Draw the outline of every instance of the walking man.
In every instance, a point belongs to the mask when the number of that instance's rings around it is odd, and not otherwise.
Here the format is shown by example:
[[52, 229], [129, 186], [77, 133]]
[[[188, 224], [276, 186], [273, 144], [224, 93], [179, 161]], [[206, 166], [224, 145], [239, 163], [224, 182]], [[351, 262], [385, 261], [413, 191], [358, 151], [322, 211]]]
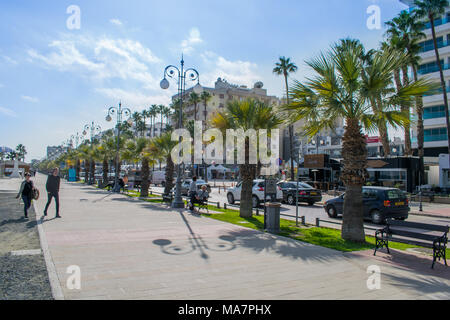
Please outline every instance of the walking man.
[[55, 198], [56, 208], [56, 218], [62, 218], [59, 214], [59, 195], [60, 183], [59, 170], [60, 169], [57, 168], [53, 169], [52, 175], [49, 175], [47, 181], [46, 185], [46, 189], [48, 194], [48, 201], [45, 207], [44, 214], [44, 216], [47, 216], [47, 211], [50, 204], [51, 204], [52, 198]]
[[33, 198], [33, 191], [34, 187], [33, 182], [31, 179], [31, 174], [29, 173], [25, 173], [25, 179], [21, 184], [20, 190], [16, 197], [17, 199], [21, 196], [24, 203], [24, 218], [28, 220], [28, 210], [31, 206], [31, 202]]

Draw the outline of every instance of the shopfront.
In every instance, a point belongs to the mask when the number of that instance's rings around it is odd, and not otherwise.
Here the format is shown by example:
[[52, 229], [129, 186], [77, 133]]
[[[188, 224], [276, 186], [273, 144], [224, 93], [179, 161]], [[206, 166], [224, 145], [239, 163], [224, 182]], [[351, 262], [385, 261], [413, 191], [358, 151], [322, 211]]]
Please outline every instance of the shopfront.
[[369, 178], [366, 180], [368, 185], [378, 186], [393, 187], [409, 192], [413, 192], [419, 184], [419, 173], [420, 163], [419, 158], [413, 157], [395, 157], [391, 158], [384, 158], [368, 159], [368, 166], [367, 170], [369, 174]]

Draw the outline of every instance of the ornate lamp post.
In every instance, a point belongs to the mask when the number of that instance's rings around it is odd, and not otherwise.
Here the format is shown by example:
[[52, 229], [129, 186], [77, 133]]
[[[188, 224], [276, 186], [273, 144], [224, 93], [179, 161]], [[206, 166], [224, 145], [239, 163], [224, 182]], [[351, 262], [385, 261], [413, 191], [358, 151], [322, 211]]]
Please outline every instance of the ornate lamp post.
[[121, 101], [118, 107], [113, 107], [109, 108], [107, 116], [106, 121], [110, 122], [113, 120], [112, 116], [116, 116], [117, 120], [116, 130], [117, 132], [117, 147], [116, 152], [115, 175], [115, 180], [113, 190], [113, 192], [120, 192], [119, 177], [120, 174], [119, 169], [119, 161], [120, 141], [120, 137], [121, 127], [123, 116], [125, 117], [127, 122], [131, 125], [132, 123], [131, 114], [131, 110], [128, 108], [122, 108]]
[[84, 128], [83, 135], [86, 136], [90, 130], [90, 141], [92, 145], [92, 143], [96, 132], [99, 133], [101, 132], [101, 128], [100, 126], [95, 124], [93, 120], [92, 123], [90, 125], [88, 124], [84, 126]]
[[75, 143], [74, 145], [75, 149], [78, 148], [79, 144], [80, 141], [82, 136], [77, 132], [77, 134], [76, 135], [72, 135], [71, 137], [72, 145], [74, 141]]
[[[93, 120], [91, 124], [86, 124], [84, 127], [83, 136], [86, 136], [90, 131], [90, 139], [91, 147], [96, 133], [100, 133], [101, 132], [101, 128], [100, 126], [95, 124]], [[90, 178], [89, 184], [93, 184], [94, 181], [95, 183], [95, 172]], [[93, 168], [93, 163], [94, 162], [90, 161], [90, 172], [92, 172]]]
[[[183, 118], [182, 114], [183, 102], [186, 84], [186, 79], [193, 81], [197, 81], [197, 85], [193, 89], [195, 93], [200, 94], [202, 93], [203, 89], [199, 81], [199, 74], [197, 70], [191, 68], [184, 70], [184, 60], [182, 56], [181, 63], [181, 68], [171, 65], [166, 67], [164, 73], [164, 77], [160, 84], [161, 88], [165, 90], [169, 88], [170, 84], [166, 77], [177, 79], [178, 88], [179, 104], [179, 113], [178, 128], [182, 129], [183, 125]], [[177, 164], [177, 176], [175, 196], [172, 205], [173, 208], [184, 208], [184, 202], [181, 195], [181, 184], [182, 168], [182, 164]], [[180, 136], [180, 144], [182, 140]]]

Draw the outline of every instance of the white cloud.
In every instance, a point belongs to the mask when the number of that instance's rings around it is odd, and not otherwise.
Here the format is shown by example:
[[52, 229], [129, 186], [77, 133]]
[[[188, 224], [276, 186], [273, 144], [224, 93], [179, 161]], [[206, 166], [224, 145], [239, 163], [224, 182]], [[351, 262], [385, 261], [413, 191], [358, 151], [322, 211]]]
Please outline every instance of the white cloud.
[[39, 99], [38, 98], [24, 95], [21, 96], [22, 99], [30, 102], [35, 103], [39, 102]]
[[152, 75], [147, 64], [155, 64], [161, 61], [150, 49], [143, 46], [140, 42], [128, 39], [94, 38], [80, 36], [76, 37], [67, 36], [65, 39], [52, 41], [49, 45], [51, 52], [47, 54], [42, 54], [33, 49], [28, 51], [29, 56], [34, 60], [43, 62], [47, 67], [55, 69], [62, 72], [70, 71], [88, 76], [95, 80], [106, 80], [111, 79], [130, 80], [134, 80], [140, 83], [147, 89], [156, 89], [158, 86], [158, 82]]
[[1, 57], [8, 63], [13, 65], [17, 65], [18, 63], [17, 61], [8, 56], [5, 56], [5, 55]]
[[118, 26], [122, 26], [124, 24], [118, 19], [110, 19], [109, 21], [110, 23]]
[[257, 64], [247, 61], [243, 61], [239, 60], [235, 61], [231, 61], [210, 51], [207, 51], [201, 55], [207, 69], [211, 71], [201, 75], [201, 81], [207, 85], [211, 85], [216, 81], [218, 77], [225, 79], [229, 82], [234, 84], [251, 86], [256, 82], [261, 80], [261, 76], [257, 72], [258, 67]]
[[13, 110], [6, 108], [0, 106], [0, 113], [10, 117], [17, 117], [17, 115]]
[[199, 44], [203, 42], [201, 38], [200, 32], [199, 29], [194, 27], [190, 29], [189, 36], [188, 38], [182, 41], [181, 46], [183, 53], [189, 54], [193, 52], [194, 50], [194, 46]]

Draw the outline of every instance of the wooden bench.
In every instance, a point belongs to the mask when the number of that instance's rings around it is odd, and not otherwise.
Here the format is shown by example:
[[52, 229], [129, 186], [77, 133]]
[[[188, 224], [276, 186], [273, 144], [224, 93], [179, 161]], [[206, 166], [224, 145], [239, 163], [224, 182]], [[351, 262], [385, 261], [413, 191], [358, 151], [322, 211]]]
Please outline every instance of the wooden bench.
[[[436, 225], [413, 222], [402, 221], [389, 219], [385, 228], [376, 231], [375, 235], [376, 243], [376, 247], [374, 253], [376, 255], [377, 250], [386, 247], [388, 253], [390, 254], [389, 247], [388, 248], [389, 241], [392, 241], [421, 246], [433, 249], [433, 262], [431, 268], [434, 268], [434, 265], [437, 259], [440, 261], [442, 257], [447, 267], [446, 254], [446, 247], [448, 239], [449, 226]], [[430, 232], [441, 232], [444, 233], [440, 235], [430, 234]], [[405, 237], [403, 238], [392, 237], [395, 236]], [[412, 232], [411, 229], [417, 230]]]
[[165, 203], [171, 204], [172, 203], [174, 198], [173, 199], [173, 194], [171, 193], [169, 194], [163, 194], [162, 197], [162, 202]]
[[206, 209], [206, 210], [209, 215], [209, 211], [208, 202], [206, 201], [199, 201], [194, 204], [194, 206], [197, 205], [198, 209], [199, 212], [202, 209]]

